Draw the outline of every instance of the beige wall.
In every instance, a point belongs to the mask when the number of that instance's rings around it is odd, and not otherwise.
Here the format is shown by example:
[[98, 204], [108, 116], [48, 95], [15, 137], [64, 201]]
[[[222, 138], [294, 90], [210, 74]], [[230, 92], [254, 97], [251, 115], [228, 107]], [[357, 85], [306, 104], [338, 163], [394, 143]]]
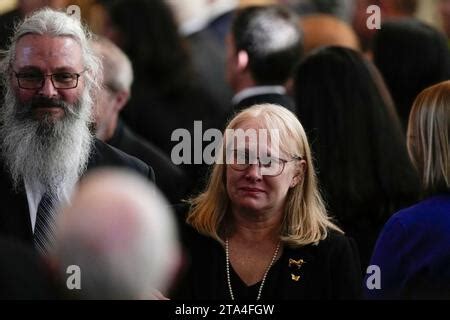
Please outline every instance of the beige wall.
[[440, 0], [427, 0], [425, 1], [419, 1], [418, 17], [422, 20], [432, 25], [441, 29], [442, 25], [441, 19], [438, 13], [437, 9], [437, 5], [439, 1]]
[[0, 0], [0, 14], [4, 12], [8, 11], [12, 9], [16, 6], [17, 2], [16, 0]]
[[[438, 14], [436, 9], [438, 0], [428, 0], [424, 1], [419, 1], [419, 8], [418, 17], [423, 20], [431, 24], [440, 28], [441, 26], [441, 22]], [[183, 21], [187, 18], [194, 16], [200, 12], [199, 6], [196, 8], [195, 4], [198, 3], [199, 4], [206, 0], [189, 0], [189, 5], [186, 6], [186, 0], [167, 0], [168, 2], [179, 3], [184, 3], [184, 10], [179, 10], [182, 11], [177, 13], [181, 15], [180, 20]], [[6, 11], [8, 11], [15, 7], [17, 3], [17, 0], [0, 0], [0, 14]], [[239, 0], [241, 5], [245, 5], [251, 3], [255, 3], [276, 2], [273, 0]], [[74, 2], [73, 0], [68, 2]], [[190, 10], [186, 10], [187, 7]]]

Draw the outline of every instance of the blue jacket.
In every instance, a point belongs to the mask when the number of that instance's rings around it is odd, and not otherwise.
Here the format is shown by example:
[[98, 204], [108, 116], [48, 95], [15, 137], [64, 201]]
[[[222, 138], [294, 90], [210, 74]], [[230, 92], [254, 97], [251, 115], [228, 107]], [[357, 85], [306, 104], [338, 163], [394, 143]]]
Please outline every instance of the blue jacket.
[[365, 297], [369, 299], [407, 299], [450, 298], [450, 192], [431, 197], [409, 208], [400, 211], [391, 217], [384, 227], [377, 241], [371, 261], [371, 265], [379, 266], [381, 278], [381, 289], [368, 289], [364, 282]]

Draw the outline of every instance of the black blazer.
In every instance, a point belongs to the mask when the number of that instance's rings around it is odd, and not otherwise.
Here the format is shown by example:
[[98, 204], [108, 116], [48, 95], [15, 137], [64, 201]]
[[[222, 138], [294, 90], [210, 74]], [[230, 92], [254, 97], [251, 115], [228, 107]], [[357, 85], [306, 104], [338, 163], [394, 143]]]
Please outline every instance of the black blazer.
[[16, 242], [6, 240], [0, 237], [0, 300], [54, 300], [58, 298], [55, 285], [53, 287], [52, 275], [43, 262], [37, 252], [30, 247]]
[[[2, 205], [0, 209], [0, 236], [16, 241], [31, 244], [33, 243], [33, 235], [27, 198], [24, 188], [17, 190], [13, 190], [12, 182], [4, 164], [0, 162], [0, 197]], [[99, 167], [118, 167], [130, 169], [149, 178], [150, 180], [154, 181], [154, 170], [141, 161], [96, 139], [93, 145], [86, 172]]]
[[[285, 246], [281, 257], [274, 263], [267, 276], [261, 295], [261, 300], [295, 300], [310, 299], [314, 300], [331, 299], [359, 299], [361, 294], [361, 278], [359, 258], [354, 240], [330, 230], [328, 237], [317, 245], [309, 245], [299, 248]], [[203, 300], [231, 300], [227, 282], [225, 249], [219, 243], [211, 238], [203, 236], [190, 229], [184, 232], [183, 241], [186, 248], [187, 267], [172, 295], [172, 299]], [[256, 300], [261, 282], [249, 287], [247, 287], [230, 266], [230, 273], [233, 292], [236, 300]], [[299, 269], [292, 260], [298, 261], [303, 260], [303, 264]]]
[[252, 106], [256, 104], [260, 104], [267, 103], [279, 105], [286, 108], [291, 111], [295, 113], [296, 107], [295, 109], [295, 104], [291, 98], [287, 95], [283, 94], [271, 93], [266, 94], [262, 94], [251, 96], [240, 101], [240, 102], [233, 106], [233, 110], [236, 112], [240, 111], [244, 109]]
[[156, 184], [171, 203], [176, 204], [187, 194], [187, 177], [181, 168], [173, 164], [170, 158], [161, 150], [153, 144], [145, 140], [136, 134], [120, 120], [113, 137], [107, 143], [143, 161], [154, 169], [157, 177]]

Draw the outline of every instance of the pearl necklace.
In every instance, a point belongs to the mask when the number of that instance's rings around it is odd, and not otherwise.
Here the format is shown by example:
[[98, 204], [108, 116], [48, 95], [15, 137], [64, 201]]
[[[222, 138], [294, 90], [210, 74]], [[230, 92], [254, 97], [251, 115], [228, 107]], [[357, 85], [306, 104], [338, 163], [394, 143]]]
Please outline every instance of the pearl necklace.
[[[225, 242], [226, 260], [226, 268], [227, 280], [229, 291], [231, 298], [233, 301], [235, 300], [231, 284], [230, 269], [229, 248], [229, 242], [227, 238]], [[266, 279], [267, 275], [275, 261], [278, 255], [278, 254], [280, 247], [280, 242], [279, 242], [276, 248], [273, 256], [270, 263], [267, 268], [264, 274], [263, 278], [261, 282], [256, 300], [260, 300], [262, 292]]]

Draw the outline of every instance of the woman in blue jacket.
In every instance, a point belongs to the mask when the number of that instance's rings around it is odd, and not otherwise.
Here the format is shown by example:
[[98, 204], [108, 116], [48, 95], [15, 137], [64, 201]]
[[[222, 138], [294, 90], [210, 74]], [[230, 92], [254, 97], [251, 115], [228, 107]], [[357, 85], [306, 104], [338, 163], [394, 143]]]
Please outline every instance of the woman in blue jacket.
[[[373, 299], [409, 299], [450, 298], [450, 80], [431, 87], [419, 94], [414, 103], [409, 119], [407, 144], [410, 156], [421, 177], [424, 199], [416, 205], [400, 211], [390, 218], [379, 237], [370, 263], [379, 267], [381, 288], [369, 290], [366, 286], [366, 297]], [[370, 287], [377, 286], [374, 277], [365, 279], [375, 285]]]

